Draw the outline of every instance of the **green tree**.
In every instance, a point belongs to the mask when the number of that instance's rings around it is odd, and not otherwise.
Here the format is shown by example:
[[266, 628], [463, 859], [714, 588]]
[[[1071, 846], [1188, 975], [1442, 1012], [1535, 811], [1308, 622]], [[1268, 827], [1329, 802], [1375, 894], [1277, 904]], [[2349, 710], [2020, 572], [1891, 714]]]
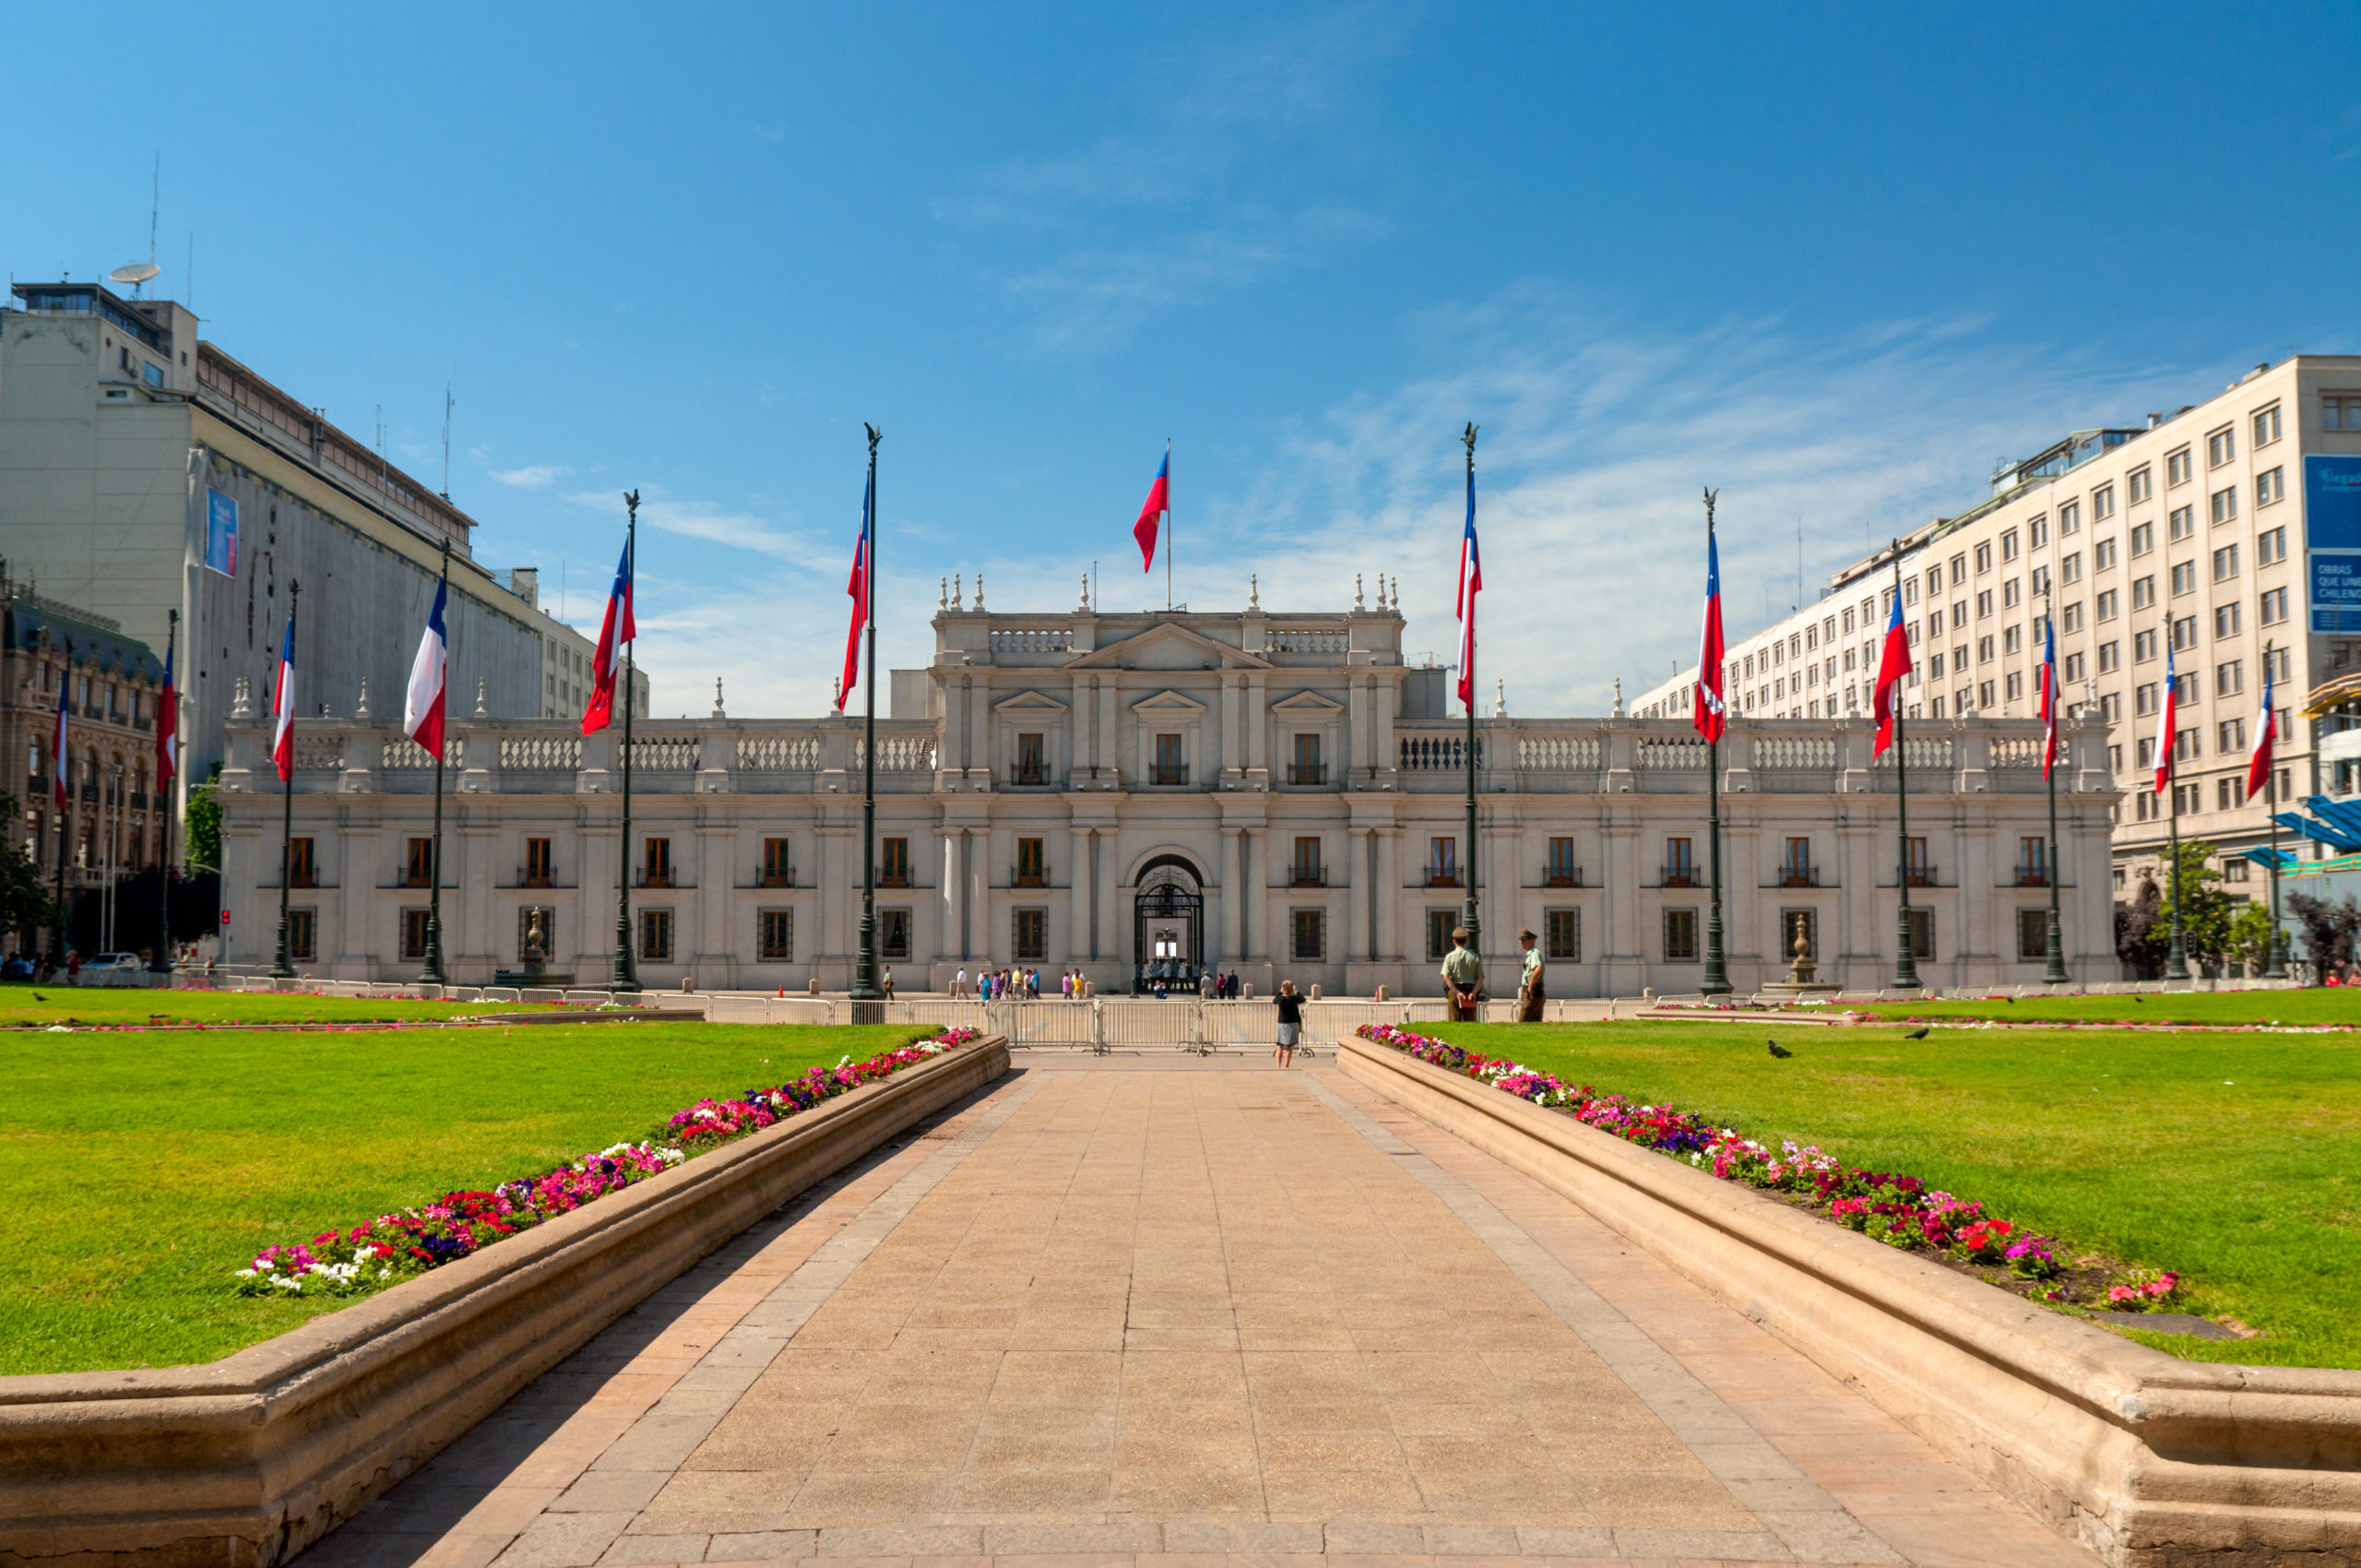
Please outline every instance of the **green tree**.
[[[2220, 963], [2231, 951], [2231, 927], [2234, 901], [2217, 886], [2220, 874], [2207, 863], [2216, 852], [2211, 842], [2186, 838], [2179, 844], [2181, 921], [2185, 951], [2189, 958]], [[2169, 858], [2157, 877], [2161, 899], [2151, 935], [2159, 942], [2169, 943], [2174, 902], [2174, 884]]]
[[0, 790], [0, 929], [30, 933], [53, 922], [54, 903], [40, 869], [8, 829], [20, 814], [20, 805], [14, 794]]
[[206, 783], [189, 790], [185, 820], [186, 862], [193, 868], [220, 868], [222, 812], [215, 792], [220, 769], [217, 762]]
[[2234, 962], [2249, 965], [2258, 972], [2269, 965], [2273, 926], [2267, 899], [2258, 898], [2237, 905], [2230, 921], [2228, 935], [2228, 955]]

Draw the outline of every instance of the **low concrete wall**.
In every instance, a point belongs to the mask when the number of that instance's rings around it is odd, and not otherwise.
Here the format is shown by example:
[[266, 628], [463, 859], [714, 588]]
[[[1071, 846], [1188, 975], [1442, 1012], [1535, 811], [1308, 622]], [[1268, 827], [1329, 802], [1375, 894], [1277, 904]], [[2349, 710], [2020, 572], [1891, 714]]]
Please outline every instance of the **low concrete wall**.
[[854, 1091], [496, 1245], [210, 1364], [172, 1369], [0, 1378], [0, 1563], [84, 1568], [268, 1568], [317, 1539], [668, 1281], [802, 1189], [1008, 1072], [1006, 1042], [996, 1038], [968, 1045]]
[[1560, 1192], [1870, 1396], [1921, 1436], [2059, 1529], [2126, 1568], [2243, 1568], [2300, 1561], [2313, 1568], [2361, 1568], [2361, 1372], [2184, 1362], [1849, 1230], [1397, 1051], [1354, 1039], [1338, 1050], [1343, 1068], [1356, 1079]]

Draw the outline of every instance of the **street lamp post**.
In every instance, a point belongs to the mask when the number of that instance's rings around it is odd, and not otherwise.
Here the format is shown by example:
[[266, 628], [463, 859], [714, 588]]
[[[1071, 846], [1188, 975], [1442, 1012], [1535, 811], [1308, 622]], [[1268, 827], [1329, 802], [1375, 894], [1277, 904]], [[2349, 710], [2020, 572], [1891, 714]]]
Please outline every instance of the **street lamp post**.
[[875, 651], [876, 454], [882, 433], [875, 426], [863, 423], [869, 445], [863, 551], [865, 623], [864, 631], [865, 685], [862, 904], [859, 921], [856, 968], [850, 998], [854, 1023], [881, 1024], [884, 1021], [884, 993], [879, 979], [875, 907]]

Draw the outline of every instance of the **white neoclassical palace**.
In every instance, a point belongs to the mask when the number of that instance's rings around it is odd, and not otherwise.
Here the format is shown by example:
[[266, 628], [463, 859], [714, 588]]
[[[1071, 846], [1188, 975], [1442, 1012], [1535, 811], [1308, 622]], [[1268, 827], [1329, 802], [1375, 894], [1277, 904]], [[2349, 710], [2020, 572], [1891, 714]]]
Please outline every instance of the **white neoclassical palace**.
[[[878, 721], [878, 927], [899, 991], [940, 988], [983, 965], [1085, 970], [1103, 992], [1128, 991], [1158, 973], [1235, 972], [1264, 995], [1283, 978], [1339, 993], [1437, 994], [1436, 963], [1465, 897], [1464, 719], [1445, 713], [1443, 671], [1405, 666], [1398, 612], [1382, 600], [1343, 614], [1192, 613], [1007, 615], [945, 606], [928, 669], [893, 672], [894, 716]], [[631, 939], [644, 984], [843, 990], [851, 980], [860, 896], [861, 726], [859, 718], [753, 721], [718, 713], [705, 721], [645, 721], [635, 732], [630, 841], [620, 841], [619, 737], [540, 719], [459, 720], [448, 743], [442, 908], [449, 978], [478, 984], [522, 968], [534, 938], [547, 970], [597, 984], [612, 967], [619, 869], [628, 864]], [[1509, 990], [1519, 927], [1541, 933], [1552, 996], [1694, 992], [1706, 934], [1706, 750], [1682, 719], [1484, 719], [1476, 866], [1485, 953]], [[2113, 779], [2095, 718], [2066, 737], [2053, 865], [2035, 722], [1979, 719], [1925, 724], [1910, 733], [1907, 870], [1921, 976], [1930, 985], [2038, 981], [2050, 877], [2060, 881], [2065, 953], [2078, 979], [2116, 979], [2108, 865]], [[1721, 751], [1729, 977], [1741, 990], [1782, 976], [1799, 920], [1825, 979], [1870, 987], [1892, 975], [1903, 867], [1892, 754], [1874, 762], [1866, 722], [1824, 719], [1736, 723]], [[301, 723], [293, 797], [290, 946], [298, 971], [346, 980], [416, 975], [425, 936], [433, 762], [389, 721], [362, 717]], [[228, 962], [268, 965], [279, 928], [282, 799], [259, 715], [233, 719], [222, 784]]]

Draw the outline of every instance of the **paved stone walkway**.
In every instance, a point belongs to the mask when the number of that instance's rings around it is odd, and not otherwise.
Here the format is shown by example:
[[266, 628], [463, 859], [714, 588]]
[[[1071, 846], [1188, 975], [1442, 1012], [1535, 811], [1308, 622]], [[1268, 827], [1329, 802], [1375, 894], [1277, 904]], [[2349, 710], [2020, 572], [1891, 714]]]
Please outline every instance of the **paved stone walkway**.
[[1217, 1568], [1212, 1553], [1406, 1564], [1511, 1558], [1573, 1562], [1916, 1564], [1920, 1568], [2089, 1568], [2094, 1558], [2046, 1531], [1808, 1361], [1540, 1186], [1320, 1065], [1286, 1075], [1240, 1063], [1019, 1054], [1022, 1070], [977, 1104], [799, 1201], [660, 1293], [306, 1556], [305, 1568], [547, 1568], [855, 1558], [920, 1568]]

